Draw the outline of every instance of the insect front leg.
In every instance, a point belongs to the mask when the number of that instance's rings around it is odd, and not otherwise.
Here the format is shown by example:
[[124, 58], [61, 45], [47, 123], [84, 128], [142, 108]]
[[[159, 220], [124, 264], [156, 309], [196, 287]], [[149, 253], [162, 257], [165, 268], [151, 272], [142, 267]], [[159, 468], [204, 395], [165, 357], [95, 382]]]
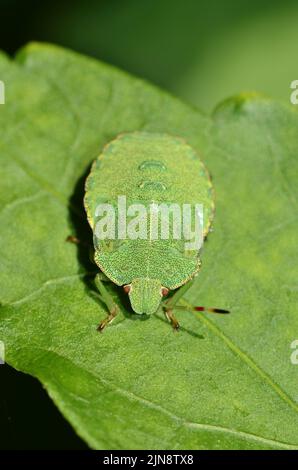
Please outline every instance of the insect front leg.
[[174, 330], [174, 331], [178, 331], [180, 327], [180, 325], [178, 321], [174, 315], [172, 310], [167, 308], [164, 309], [164, 310], [166, 318], [169, 320]]
[[98, 331], [102, 332], [106, 325], [107, 325], [114, 319], [117, 314], [119, 310], [112, 297], [109, 293], [104, 285], [104, 280], [106, 281], [108, 280], [106, 276], [102, 273], [100, 273], [96, 275], [95, 280], [95, 284], [100, 294], [99, 297], [102, 302], [107, 306], [109, 313], [109, 314], [100, 324], [97, 329]]
[[179, 288], [169, 299], [165, 300], [162, 304], [165, 314], [167, 318], [171, 323], [174, 329], [174, 330], [178, 330], [180, 326], [179, 323], [175, 317], [173, 313], [173, 309], [177, 306], [177, 304], [182, 296], [187, 292], [192, 285], [194, 281], [192, 280]]

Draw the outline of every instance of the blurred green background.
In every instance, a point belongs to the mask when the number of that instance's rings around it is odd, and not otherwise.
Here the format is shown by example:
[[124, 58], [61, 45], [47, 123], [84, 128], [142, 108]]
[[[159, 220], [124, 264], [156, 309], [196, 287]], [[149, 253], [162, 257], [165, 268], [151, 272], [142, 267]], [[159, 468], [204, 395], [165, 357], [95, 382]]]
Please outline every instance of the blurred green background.
[[[297, 53], [298, 39], [298, 0], [123, 0], [78, 0], [66, 1], [0, 0], [0, 48], [12, 54], [26, 42], [33, 40], [53, 42], [95, 57], [149, 80], [209, 113], [220, 100], [242, 91], [257, 91], [289, 102], [290, 84], [294, 79], [298, 79]], [[84, 448], [85, 444], [78, 438], [56, 409], [36, 380], [14, 371], [7, 366], [0, 366], [0, 448]]]
[[280, 99], [289, 100], [289, 83], [298, 77], [296, 59], [298, 39], [298, 0], [183, 0], [110, 0], [36, 1], [0, 0], [1, 19], [0, 47], [12, 53], [23, 44], [31, 39], [57, 43], [101, 59], [154, 82], [208, 112], [221, 100], [240, 91], [259, 91]]

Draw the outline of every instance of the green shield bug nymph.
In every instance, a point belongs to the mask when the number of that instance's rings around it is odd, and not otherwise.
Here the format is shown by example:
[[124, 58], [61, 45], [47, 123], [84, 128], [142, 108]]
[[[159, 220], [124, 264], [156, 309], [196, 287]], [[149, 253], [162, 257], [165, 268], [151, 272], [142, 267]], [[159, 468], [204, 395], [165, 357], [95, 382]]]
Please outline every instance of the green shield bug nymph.
[[[101, 272], [96, 276], [95, 281], [101, 298], [109, 311], [109, 315], [99, 326], [100, 332], [115, 316], [118, 309], [104, 284], [108, 280], [123, 288], [128, 294], [133, 311], [137, 314], [153, 314], [161, 307], [176, 330], [179, 325], [173, 314], [173, 308], [179, 308], [179, 300], [190, 286], [201, 265], [199, 254], [202, 243], [210, 228], [214, 212], [214, 197], [212, 185], [206, 168], [192, 147], [180, 138], [164, 134], [144, 132], [122, 134], [105, 146], [102, 152], [94, 162], [86, 182], [84, 203], [89, 223], [92, 229], [95, 253], [94, 259]], [[205, 309], [221, 313], [228, 311], [218, 309]], [[193, 307], [196, 311], [204, 310], [204, 307]]]

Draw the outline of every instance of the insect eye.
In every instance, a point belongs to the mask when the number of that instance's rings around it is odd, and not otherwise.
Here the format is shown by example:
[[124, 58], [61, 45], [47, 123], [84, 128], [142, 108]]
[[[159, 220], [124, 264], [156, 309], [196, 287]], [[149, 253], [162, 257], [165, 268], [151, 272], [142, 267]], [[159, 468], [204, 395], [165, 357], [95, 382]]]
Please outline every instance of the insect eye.
[[124, 292], [128, 294], [129, 293], [131, 289], [131, 285], [127, 285], [123, 286], [123, 288]]
[[162, 295], [163, 296], [164, 296], [168, 295], [169, 291], [169, 289], [165, 287], [162, 287], [161, 291]]

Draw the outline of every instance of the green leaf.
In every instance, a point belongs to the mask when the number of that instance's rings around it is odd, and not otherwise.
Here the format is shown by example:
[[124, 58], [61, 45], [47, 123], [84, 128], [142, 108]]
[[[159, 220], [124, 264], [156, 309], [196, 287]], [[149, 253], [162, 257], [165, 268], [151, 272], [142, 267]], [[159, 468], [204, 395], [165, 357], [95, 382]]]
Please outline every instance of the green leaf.
[[[256, 90], [289, 103], [291, 90], [289, 86], [297, 75], [296, 63], [292, 59], [296, 52], [296, 46], [298, 39], [298, 3], [289, 1], [283, 3], [277, 2], [270, 2], [270, 6], [266, 1], [249, 2], [245, 6], [234, 0], [220, 3], [223, 10], [217, 18], [220, 23], [216, 28], [213, 23], [209, 23], [208, 37], [202, 38], [201, 29], [195, 28], [197, 37], [193, 42], [198, 46], [192, 53], [192, 60], [185, 69], [185, 73], [177, 78], [170, 89], [178, 95], [194, 104], [198, 104], [203, 109], [210, 110], [216, 103], [237, 90]], [[208, 1], [209, 8], [214, 9], [212, 2]], [[223, 17], [225, 10], [227, 17]]]
[[[54, 46], [34, 44], [24, 47], [14, 62], [0, 56], [0, 77], [6, 84], [6, 104], [0, 108], [1, 206], [1, 274], [0, 338], [5, 342], [7, 361], [15, 368], [37, 377], [80, 436], [96, 449], [286, 449], [298, 448], [297, 423], [297, 367], [290, 362], [291, 344], [297, 338], [298, 320], [295, 310], [297, 299], [297, 192], [298, 114], [290, 108], [262, 98], [244, 95], [221, 104], [211, 120], [164, 93], [111, 67]], [[175, 335], [161, 313], [145, 321], [132, 314], [119, 288], [110, 288], [121, 308], [121, 315], [100, 335], [95, 329], [106, 314], [105, 308], [95, 298], [91, 281], [94, 268], [88, 261], [88, 250], [64, 242], [69, 233], [89, 240], [90, 234], [81, 206], [84, 179], [90, 165], [105, 143], [122, 131], [142, 130], [165, 132], [182, 136], [201, 153], [212, 175], [217, 196], [215, 225], [204, 248], [202, 270], [187, 298], [187, 302], [231, 308], [231, 316], [193, 315], [186, 311], [177, 312], [183, 329]]]

